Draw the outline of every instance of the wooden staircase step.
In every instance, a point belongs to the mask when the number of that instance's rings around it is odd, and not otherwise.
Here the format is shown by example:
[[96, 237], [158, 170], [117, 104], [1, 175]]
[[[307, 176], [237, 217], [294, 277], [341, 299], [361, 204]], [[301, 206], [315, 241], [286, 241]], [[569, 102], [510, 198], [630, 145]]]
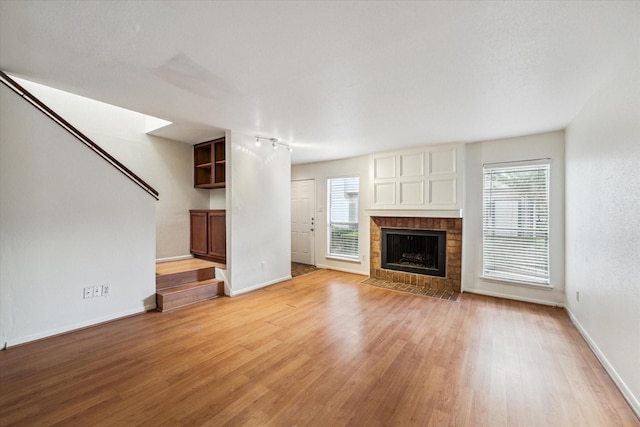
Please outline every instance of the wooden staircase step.
[[224, 294], [224, 281], [216, 279], [207, 280], [195, 282], [158, 290], [156, 294], [157, 302], [157, 310], [163, 312], [202, 301], [215, 298]]
[[200, 259], [187, 259], [183, 260], [156, 264], [156, 289], [158, 290], [175, 287], [184, 284], [212, 279], [215, 278], [215, 268], [223, 265]]

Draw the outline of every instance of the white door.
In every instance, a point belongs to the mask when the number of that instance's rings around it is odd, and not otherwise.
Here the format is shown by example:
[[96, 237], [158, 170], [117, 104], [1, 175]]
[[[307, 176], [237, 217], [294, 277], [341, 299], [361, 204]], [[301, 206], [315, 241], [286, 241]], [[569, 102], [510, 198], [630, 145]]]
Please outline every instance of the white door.
[[292, 181], [291, 188], [292, 226], [291, 224], [292, 240], [291, 245], [292, 251], [291, 258], [292, 262], [315, 265], [314, 247], [315, 201], [315, 179], [308, 180]]

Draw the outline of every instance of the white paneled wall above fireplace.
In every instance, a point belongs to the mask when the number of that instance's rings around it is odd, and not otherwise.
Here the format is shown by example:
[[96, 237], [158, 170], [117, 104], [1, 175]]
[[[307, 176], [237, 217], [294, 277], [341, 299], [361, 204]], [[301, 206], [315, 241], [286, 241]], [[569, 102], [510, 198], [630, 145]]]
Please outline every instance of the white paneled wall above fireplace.
[[370, 156], [370, 182], [371, 206], [367, 213], [375, 214], [381, 211], [426, 211], [423, 216], [427, 216], [437, 210], [438, 215], [460, 217], [462, 212], [463, 152], [465, 147], [461, 144], [447, 144], [397, 152], [375, 154]]

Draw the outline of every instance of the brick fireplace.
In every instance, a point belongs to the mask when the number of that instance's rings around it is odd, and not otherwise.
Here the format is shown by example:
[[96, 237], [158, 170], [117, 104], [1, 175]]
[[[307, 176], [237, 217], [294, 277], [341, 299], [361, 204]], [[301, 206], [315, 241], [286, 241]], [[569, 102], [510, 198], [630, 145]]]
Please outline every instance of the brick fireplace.
[[[370, 251], [371, 262], [370, 277], [372, 278], [418, 286], [425, 286], [451, 292], [461, 292], [462, 218], [437, 218], [372, 216], [370, 220], [370, 242], [371, 246]], [[446, 274], [445, 278], [407, 272], [387, 270], [381, 268], [381, 228], [421, 229], [426, 230], [441, 230], [446, 231]]]

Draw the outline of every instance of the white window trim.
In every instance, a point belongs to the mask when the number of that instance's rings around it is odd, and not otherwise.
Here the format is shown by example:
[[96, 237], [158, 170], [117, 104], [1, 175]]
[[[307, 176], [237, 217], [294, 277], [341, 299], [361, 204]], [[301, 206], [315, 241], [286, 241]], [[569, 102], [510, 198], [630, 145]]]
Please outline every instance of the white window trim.
[[[494, 281], [508, 284], [547, 289], [553, 289], [552, 282], [551, 259], [551, 193], [552, 171], [550, 158], [535, 159], [520, 161], [493, 163], [483, 164], [482, 219], [482, 239], [483, 245], [481, 251], [482, 257], [480, 278], [484, 280]], [[485, 270], [484, 248], [485, 240], [485, 196], [484, 179], [485, 169], [514, 168], [526, 166], [541, 166], [545, 164], [548, 168], [547, 173], [547, 226], [546, 231], [548, 240], [546, 258], [547, 275], [546, 279], [536, 280], [535, 279], [529, 280], [525, 278], [521, 279], [514, 277], [504, 276], [499, 274], [493, 275]]]
[[360, 232], [361, 218], [361, 206], [360, 189], [361, 179], [360, 175], [355, 174], [353, 175], [344, 175], [327, 177], [327, 241], [325, 258], [328, 259], [358, 263], [360, 262], [360, 248], [361, 240], [358, 236], [357, 255], [350, 255], [335, 253], [331, 253], [331, 191], [329, 183], [331, 180], [345, 178], [358, 178], [358, 210], [356, 214], [356, 217], [358, 221], [358, 233]]
[[360, 259], [357, 257], [341, 256], [337, 255], [327, 254], [325, 257], [325, 259], [342, 261], [354, 263], [361, 264]]
[[499, 277], [480, 275], [480, 279], [508, 284], [511, 285], [526, 286], [545, 289], [555, 289], [551, 284], [547, 284], [539, 282], [526, 281], [522, 280], [511, 279]]

